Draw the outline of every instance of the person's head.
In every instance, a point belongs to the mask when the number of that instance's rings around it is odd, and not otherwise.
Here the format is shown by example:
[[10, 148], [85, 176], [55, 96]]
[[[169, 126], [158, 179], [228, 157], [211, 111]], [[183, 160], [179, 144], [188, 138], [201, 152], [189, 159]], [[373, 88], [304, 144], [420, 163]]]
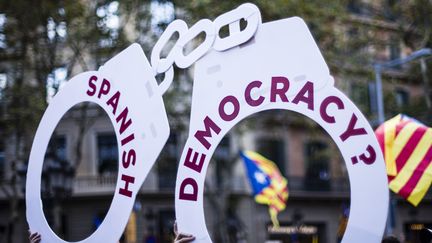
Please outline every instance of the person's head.
[[393, 236], [387, 236], [383, 238], [382, 243], [400, 243], [399, 239], [397, 237]]

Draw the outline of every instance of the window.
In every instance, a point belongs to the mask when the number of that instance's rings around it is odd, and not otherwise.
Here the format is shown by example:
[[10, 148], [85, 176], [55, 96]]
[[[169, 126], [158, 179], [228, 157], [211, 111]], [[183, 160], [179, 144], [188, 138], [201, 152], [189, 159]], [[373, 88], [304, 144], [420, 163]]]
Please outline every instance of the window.
[[373, 12], [372, 9], [372, 5], [371, 7], [369, 3], [366, 3], [360, 0], [349, 0], [347, 4], [347, 9], [350, 13], [358, 15], [367, 16], [371, 16]]
[[[399, 59], [401, 56], [401, 50], [399, 42], [395, 40], [392, 40], [389, 46], [390, 55], [389, 59], [392, 60]], [[401, 66], [399, 65], [396, 66], [392, 68], [401, 68]]]
[[175, 183], [177, 170], [178, 156], [179, 152], [178, 147], [178, 134], [173, 131], [170, 135], [157, 163], [158, 173], [158, 180], [159, 188], [164, 189], [171, 189], [175, 188]]
[[98, 170], [99, 174], [108, 174], [117, 173], [118, 169], [118, 151], [117, 142], [115, 134], [101, 134], [97, 136], [98, 158]]
[[167, 209], [163, 210], [159, 210], [158, 214], [159, 236], [160, 242], [171, 242], [174, 237], [173, 233], [174, 231], [173, 227], [175, 220], [175, 214], [174, 210], [170, 209]]
[[377, 113], [378, 112], [377, 103], [378, 105], [377, 97], [377, 93], [376, 86], [375, 82], [369, 82], [368, 85], [369, 103], [369, 111], [373, 114]]
[[229, 160], [230, 156], [230, 145], [231, 143], [230, 138], [231, 137], [227, 136], [222, 139], [217, 148], [215, 151], [214, 155], [215, 159], [220, 160]]
[[0, 181], [2, 177], [3, 179], [3, 176], [5, 172], [5, 154], [4, 149], [5, 151], [4, 145], [1, 141], [0, 144]]
[[61, 136], [56, 136], [51, 138], [49, 143], [47, 151], [50, 152], [52, 152], [55, 157], [55, 161], [59, 162], [63, 162], [67, 161], [66, 144], [66, 139], [64, 135], [59, 135]]
[[359, 14], [361, 13], [361, 3], [359, 1], [355, 0], [350, 0], [349, 2], [348, 0], [347, 8], [350, 13]]
[[7, 75], [4, 73], [0, 73], [0, 100], [3, 96], [3, 92], [7, 85]]
[[353, 82], [352, 84], [351, 82], [351, 97], [353, 102], [359, 107], [362, 112], [368, 114], [370, 111], [371, 104], [369, 99], [367, 98], [370, 98], [370, 88], [368, 84], [364, 83], [357, 82]]
[[395, 8], [397, 5], [399, 1], [393, 0], [387, 0], [383, 2], [383, 7], [382, 7], [384, 15], [384, 17], [388, 20], [392, 21], [396, 20], [397, 16], [396, 11], [395, 13]]
[[399, 107], [403, 107], [409, 104], [409, 92], [406, 90], [402, 88], [397, 88], [395, 91], [396, 95], [395, 96], [396, 105]]
[[311, 190], [329, 190], [330, 186], [329, 160], [328, 149], [327, 144], [323, 142], [319, 141], [311, 141], [305, 144], [305, 158], [306, 166], [305, 185], [306, 189]]
[[280, 171], [283, 176], [286, 176], [285, 166], [286, 160], [285, 152], [284, 147], [284, 142], [280, 140], [276, 139], [267, 139], [263, 138], [265, 139], [259, 139], [257, 143], [257, 152], [274, 162], [278, 167]]
[[225, 180], [226, 174], [224, 177], [226, 170], [230, 168], [230, 165], [226, 165], [231, 162], [230, 159], [231, 152], [230, 147], [231, 142], [229, 136], [225, 136], [221, 141], [216, 149], [213, 157], [216, 163], [216, 181], [218, 188], [220, 188]]
[[3, 49], [7, 47], [6, 37], [5, 32], [5, 27], [6, 21], [7, 19], [5, 14], [3, 13], [1, 13], [0, 16], [0, 49]]

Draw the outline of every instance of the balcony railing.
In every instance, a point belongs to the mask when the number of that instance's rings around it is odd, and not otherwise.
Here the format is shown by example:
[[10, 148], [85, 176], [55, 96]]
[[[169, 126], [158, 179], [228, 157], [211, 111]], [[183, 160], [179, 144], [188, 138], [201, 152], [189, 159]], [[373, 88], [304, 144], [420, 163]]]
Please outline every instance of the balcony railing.
[[116, 173], [111, 175], [93, 176], [80, 176], [75, 178], [73, 184], [73, 193], [77, 195], [88, 194], [96, 194], [113, 193], [117, 182], [117, 177]]
[[[349, 178], [335, 178], [327, 180], [321, 180], [312, 178], [292, 176], [287, 177], [288, 182], [288, 186], [290, 195], [295, 196], [324, 196], [322, 197], [331, 196], [342, 196], [344, 197], [349, 196], [350, 189], [349, 182]], [[235, 193], [251, 193], [251, 189], [246, 178], [236, 177], [232, 179], [232, 191]]]
[[23, 185], [20, 183], [16, 183], [14, 184], [9, 181], [2, 180], [4, 181], [0, 181], [0, 200], [9, 199], [13, 197], [23, 198], [24, 196]]
[[[292, 177], [288, 177], [288, 182], [290, 193], [294, 193], [299, 192], [303, 193], [322, 192], [349, 193], [349, 182], [348, 178], [342, 178], [326, 180], [317, 180], [312, 178], [300, 177]], [[105, 175], [103, 176], [84, 176], [75, 178], [74, 183], [74, 194], [99, 193], [112, 193], [116, 185], [117, 175]], [[236, 178], [232, 178], [232, 188], [235, 193], [244, 193], [249, 191], [247, 183], [244, 179], [235, 177]], [[159, 191], [166, 191], [167, 188], [163, 187]], [[174, 191], [174, 182], [172, 188]]]
[[287, 178], [290, 191], [300, 191], [305, 192], [303, 191], [328, 192], [339, 192], [344, 193], [350, 191], [349, 182], [349, 178], [335, 178], [326, 180], [322, 179], [302, 177], [297, 177], [291, 176]]
[[[295, 197], [349, 197], [350, 193], [349, 180], [348, 178], [335, 178], [325, 181], [320, 180], [318, 181], [311, 180], [304, 177], [289, 176], [288, 181], [290, 196]], [[106, 175], [102, 176], [80, 176], [75, 178], [73, 184], [73, 195], [78, 196], [105, 195], [114, 193], [117, 180], [117, 175]], [[12, 196], [16, 191], [19, 195], [17, 196], [22, 199], [24, 195], [22, 186], [18, 183], [14, 185], [7, 181], [0, 181], [0, 200], [6, 200]], [[232, 185], [231, 192], [238, 194], [250, 194], [251, 190], [247, 178], [241, 177], [233, 177], [231, 185]], [[151, 188], [142, 188], [142, 192], [163, 193], [167, 193], [167, 188], [161, 188], [153, 187]], [[429, 190], [425, 197], [426, 200], [431, 201], [432, 199], [432, 189]], [[170, 191], [174, 192], [174, 187]]]

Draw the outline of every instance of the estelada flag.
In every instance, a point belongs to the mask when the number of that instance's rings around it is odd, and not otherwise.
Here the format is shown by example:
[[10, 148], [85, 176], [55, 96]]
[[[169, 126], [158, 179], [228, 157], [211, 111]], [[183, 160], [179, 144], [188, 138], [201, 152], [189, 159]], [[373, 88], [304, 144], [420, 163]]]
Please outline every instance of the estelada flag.
[[273, 225], [277, 227], [279, 226], [277, 218], [277, 214], [281, 211], [285, 209], [288, 196], [287, 180], [283, 177], [274, 162], [253, 151], [247, 151], [239, 153], [244, 161], [252, 188], [254, 197], [256, 202], [261, 204], [265, 204], [269, 206], [269, 212]]
[[380, 125], [375, 132], [384, 155], [389, 184], [389, 188], [394, 192], [406, 199], [415, 206], [417, 206], [428, 190], [432, 182], [432, 128], [428, 127], [416, 120], [405, 115], [400, 114]]

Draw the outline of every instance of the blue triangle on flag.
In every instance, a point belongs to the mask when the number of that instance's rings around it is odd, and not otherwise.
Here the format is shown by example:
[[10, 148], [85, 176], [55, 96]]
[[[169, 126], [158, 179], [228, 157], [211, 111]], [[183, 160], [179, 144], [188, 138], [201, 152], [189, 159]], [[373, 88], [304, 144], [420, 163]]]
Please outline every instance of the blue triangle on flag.
[[271, 182], [270, 178], [265, 172], [261, 170], [254, 160], [250, 158], [242, 152], [240, 152], [240, 154], [245, 163], [247, 170], [248, 175], [254, 194], [255, 195], [259, 194], [262, 190], [270, 186]]

